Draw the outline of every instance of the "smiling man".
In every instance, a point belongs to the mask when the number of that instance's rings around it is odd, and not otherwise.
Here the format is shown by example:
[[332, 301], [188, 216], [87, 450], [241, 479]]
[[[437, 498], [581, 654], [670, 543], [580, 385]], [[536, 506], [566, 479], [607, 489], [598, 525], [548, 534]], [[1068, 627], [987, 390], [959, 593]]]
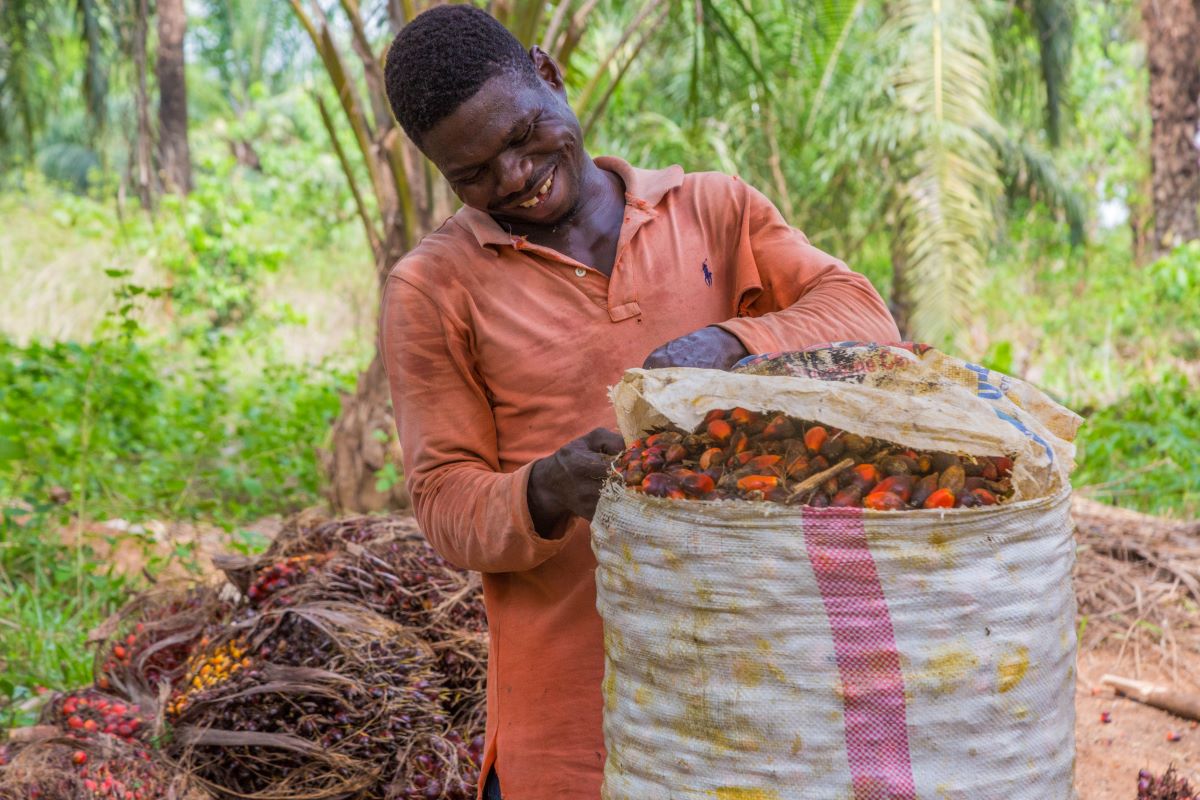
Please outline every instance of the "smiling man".
[[537, 46], [527, 51], [495, 19], [468, 5], [438, 6], [414, 19], [391, 44], [386, 70], [388, 96], [398, 122], [447, 179], [465, 206], [396, 265], [386, 282], [381, 338], [414, 509], [427, 539], [448, 561], [481, 572], [490, 631], [484, 797], [514, 800], [592, 800], [600, 795], [604, 756], [602, 725], [603, 642], [595, 591], [589, 524], [610, 458], [623, 447], [605, 391], [631, 366], [727, 368], [746, 355], [843, 340], [895, 341], [900, 335], [871, 283], [807, 242], [761, 194], [735, 177], [679, 169], [642, 170], [614, 157], [589, 158], [557, 64]]

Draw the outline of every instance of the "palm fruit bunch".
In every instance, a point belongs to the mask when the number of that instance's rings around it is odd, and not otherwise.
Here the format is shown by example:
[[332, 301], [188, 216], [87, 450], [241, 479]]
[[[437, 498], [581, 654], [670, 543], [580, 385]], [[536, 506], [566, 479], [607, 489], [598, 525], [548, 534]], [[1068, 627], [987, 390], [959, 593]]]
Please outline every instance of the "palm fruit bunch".
[[288, 557], [281, 560], [266, 564], [257, 569], [253, 580], [246, 592], [247, 599], [254, 605], [265, 605], [276, 599], [284, 605], [291, 599], [286, 596], [276, 597], [288, 589], [319, 573], [321, 566], [332, 557], [332, 553], [308, 553]]
[[901, 444], [859, 435], [817, 422], [800, 420], [778, 412], [761, 413], [738, 407], [711, 411], [693, 432], [671, 427], [661, 428], [633, 441], [614, 463], [617, 480], [630, 490], [657, 497], [700, 500], [750, 500], [819, 507], [858, 507], [878, 510], [944, 509], [995, 505], [1012, 498], [1012, 459], [1001, 455], [987, 457], [916, 451]]
[[156, 696], [162, 682], [174, 686], [182, 679], [193, 651], [205, 635], [221, 629], [232, 613], [232, 605], [221, 600], [216, 590], [209, 586], [188, 586], [164, 585], [140, 594], [103, 624], [95, 636], [100, 640], [94, 670], [96, 688], [128, 697]]
[[189, 660], [184, 680], [178, 685], [167, 707], [167, 715], [177, 717], [183, 712], [194, 696], [226, 681], [240, 670], [250, 668], [254, 663], [247, 653], [248, 644], [240, 637], [223, 641], [212, 647], [208, 636], [200, 640], [196, 653]]
[[245, 642], [248, 654], [221, 680], [188, 695], [186, 702], [171, 706], [167, 718], [174, 730], [168, 751], [178, 764], [224, 795], [384, 797], [385, 786], [406, 785], [417, 769], [404, 757], [416, 743], [449, 731], [449, 720], [441, 705], [441, 691], [429, 647], [408, 631], [367, 610], [339, 603], [297, 604], [257, 615], [209, 646], [208, 653], [230, 652], [232, 642]]
[[43, 709], [39, 719], [42, 724], [55, 725], [62, 729], [68, 736], [79, 739], [93, 739], [101, 735], [113, 736], [128, 742], [140, 741], [147, 738], [151, 723], [143, 714], [139, 706], [101, 693], [91, 688], [86, 688], [55, 696]]
[[74, 743], [60, 739], [46, 739], [8, 748], [7, 756], [0, 762], [0, 800], [161, 800], [166, 797], [181, 800], [210, 800], [211, 796], [198, 787], [188, 776], [174, 772], [166, 762], [140, 743], [128, 743], [109, 737]]
[[1200, 793], [1193, 790], [1188, 781], [1176, 772], [1172, 764], [1162, 776], [1156, 776], [1147, 769], [1139, 770], [1137, 788], [1137, 800], [1200, 800]]
[[483, 758], [484, 738], [480, 733], [466, 743], [457, 731], [452, 730], [443, 737], [427, 737], [409, 758], [412, 769], [405, 786], [393, 787], [388, 800], [474, 800]]

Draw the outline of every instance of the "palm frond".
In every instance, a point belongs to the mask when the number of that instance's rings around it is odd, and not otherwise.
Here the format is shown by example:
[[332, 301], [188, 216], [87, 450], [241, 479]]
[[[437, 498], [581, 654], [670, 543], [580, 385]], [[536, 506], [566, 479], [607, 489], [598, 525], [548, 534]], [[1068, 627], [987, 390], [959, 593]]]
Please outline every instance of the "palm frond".
[[998, 158], [986, 135], [999, 129], [993, 110], [993, 53], [989, 31], [975, 4], [940, 0], [901, 0], [893, 4], [883, 35], [895, 45], [896, 59], [887, 85], [895, 100], [883, 140], [886, 154], [897, 162], [898, 173], [892, 212], [897, 216], [903, 268], [894, 283], [910, 303], [907, 335], [938, 343], [950, 337], [969, 318], [976, 289], [983, 277], [986, 251], [996, 228], [996, 204], [1003, 189], [997, 173]]
[[1069, 228], [1072, 247], [1083, 243], [1086, 220], [1086, 205], [1082, 193], [1066, 181], [1050, 153], [1023, 139], [1017, 139], [1003, 130], [997, 134], [989, 133], [985, 135], [999, 154], [1001, 176], [1011, 196], [1024, 195], [1034, 200], [1043, 200], [1050, 208], [1062, 213]]

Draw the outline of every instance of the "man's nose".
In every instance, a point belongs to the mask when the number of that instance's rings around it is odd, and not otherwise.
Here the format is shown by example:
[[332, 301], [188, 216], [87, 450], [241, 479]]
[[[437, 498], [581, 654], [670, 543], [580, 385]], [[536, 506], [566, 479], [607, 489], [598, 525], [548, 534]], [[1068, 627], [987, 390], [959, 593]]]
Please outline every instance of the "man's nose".
[[497, 194], [502, 198], [521, 192], [527, 187], [532, 175], [532, 163], [530, 159], [520, 154], [502, 155], [497, 163]]

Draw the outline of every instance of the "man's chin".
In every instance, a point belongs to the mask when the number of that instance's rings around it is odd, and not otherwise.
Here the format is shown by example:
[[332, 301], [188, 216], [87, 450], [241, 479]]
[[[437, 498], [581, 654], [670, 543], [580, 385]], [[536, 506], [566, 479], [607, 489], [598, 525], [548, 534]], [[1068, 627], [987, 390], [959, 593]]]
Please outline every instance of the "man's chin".
[[572, 218], [577, 207], [577, 203], [556, 203], [555, 207], [543, 209], [536, 207], [527, 211], [521, 210], [506, 210], [502, 212], [489, 212], [495, 221], [524, 229], [531, 228], [553, 228]]

